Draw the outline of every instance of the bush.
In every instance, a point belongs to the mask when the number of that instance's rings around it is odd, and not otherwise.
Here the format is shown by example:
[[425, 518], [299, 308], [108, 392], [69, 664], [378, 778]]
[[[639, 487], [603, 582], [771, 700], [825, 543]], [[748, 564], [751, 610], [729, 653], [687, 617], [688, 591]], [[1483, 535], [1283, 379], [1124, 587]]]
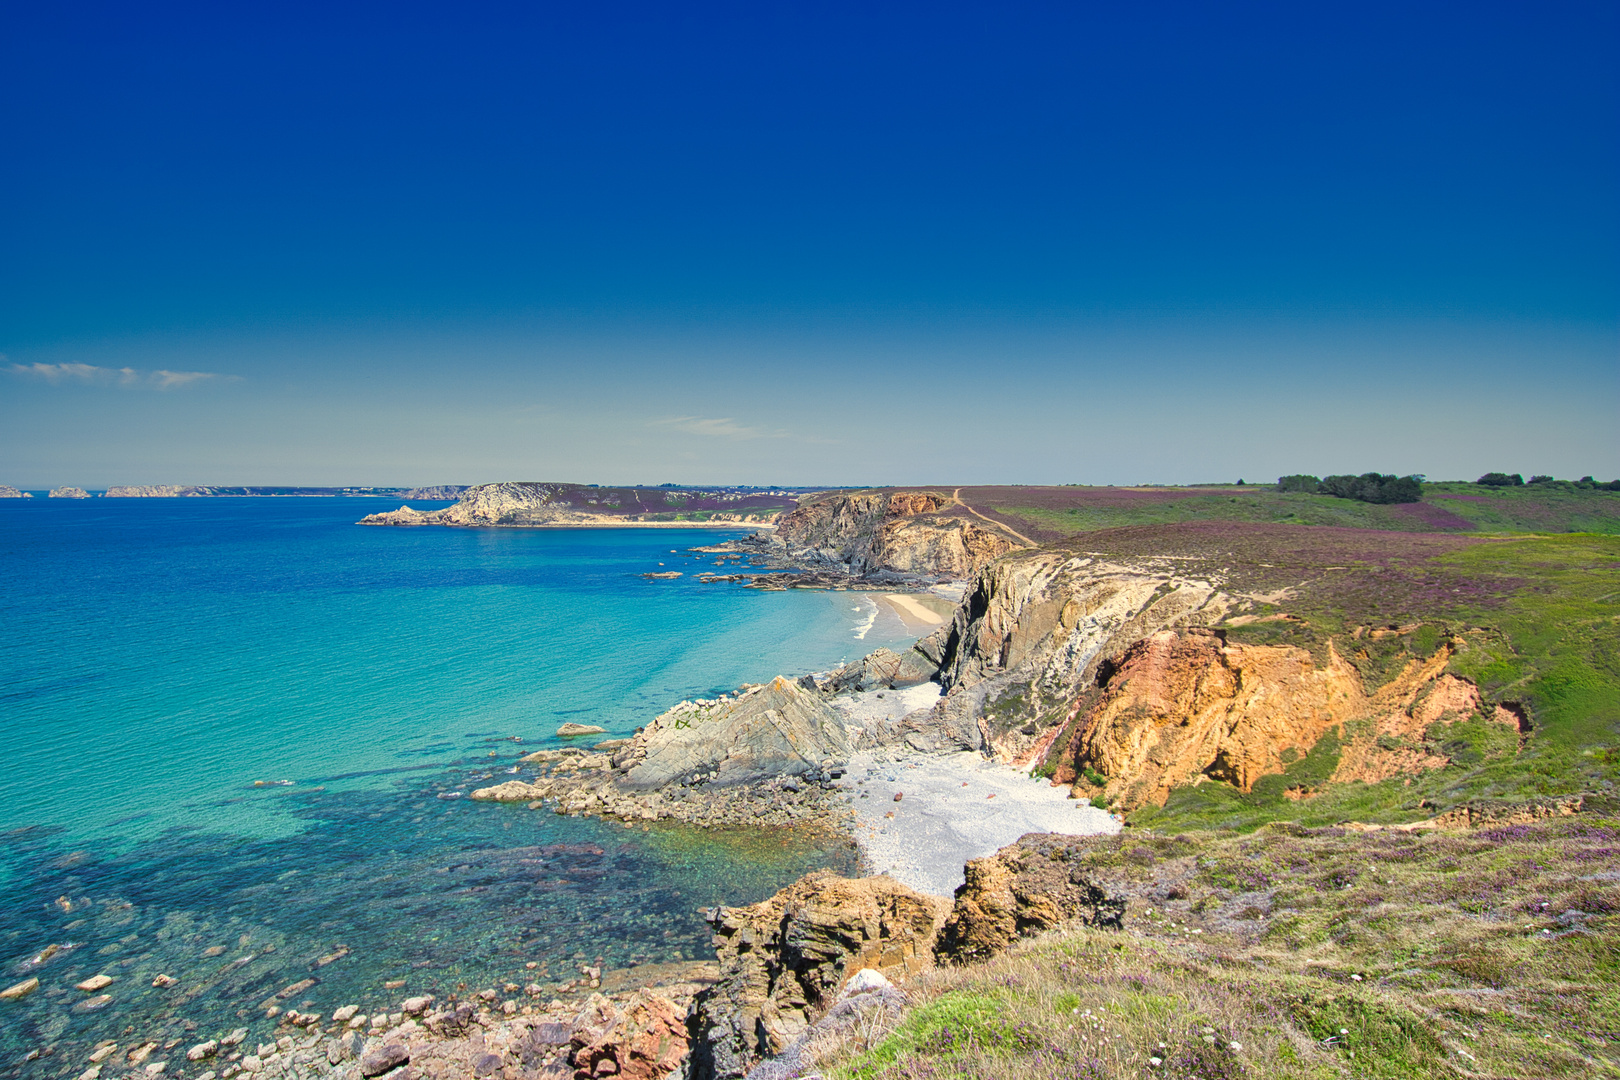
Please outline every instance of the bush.
[[1526, 483], [1531, 485], [1542, 484], [1551, 484], [1556, 482], [1554, 476], [1543, 474], [1533, 475]]
[[1299, 492], [1316, 493], [1319, 489], [1320, 481], [1317, 476], [1305, 474], [1298, 474], [1280, 477], [1277, 482], [1277, 491], [1282, 492]]
[[1386, 504], [1410, 503], [1421, 501], [1422, 494], [1420, 482], [1413, 476], [1400, 477], [1375, 473], [1367, 473], [1360, 476], [1340, 475], [1327, 477], [1320, 482], [1318, 489], [1320, 493], [1369, 503]]
[[1523, 486], [1524, 482], [1522, 474], [1507, 474], [1499, 472], [1493, 472], [1482, 475], [1477, 481], [1478, 485], [1498, 487]]

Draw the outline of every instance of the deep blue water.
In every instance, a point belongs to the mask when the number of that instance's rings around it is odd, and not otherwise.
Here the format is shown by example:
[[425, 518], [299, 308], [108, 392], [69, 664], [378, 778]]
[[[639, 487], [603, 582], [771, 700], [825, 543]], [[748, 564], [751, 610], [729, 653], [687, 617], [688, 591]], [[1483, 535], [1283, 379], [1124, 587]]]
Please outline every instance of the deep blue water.
[[[352, 524], [378, 501], [326, 499], [97, 500], [0, 502], [0, 933], [0, 984], [37, 974], [43, 988], [20, 1003], [0, 1003], [0, 1076], [13, 1073], [27, 1049], [55, 1047], [28, 1075], [78, 1074], [95, 1039], [200, 1038], [245, 1023], [264, 1036], [263, 999], [283, 986], [313, 976], [309, 1009], [384, 1005], [406, 993], [570, 978], [578, 968], [707, 956], [699, 906], [754, 901], [817, 865], [850, 866], [851, 852], [832, 841], [766, 831], [733, 834], [625, 826], [450, 797], [502, 777], [568, 719], [626, 734], [681, 698], [821, 668], [909, 637], [859, 593], [757, 592], [693, 579], [712, 560], [686, 551], [726, 535], [710, 530], [477, 530], [362, 528]], [[111, 1005], [84, 1013], [72, 984], [97, 972], [115, 976]], [[25, 962], [48, 944], [72, 945], [35, 971]], [[640, 573], [684, 569], [683, 579], [648, 582]], [[180, 980], [170, 991], [149, 986], [160, 972]]]

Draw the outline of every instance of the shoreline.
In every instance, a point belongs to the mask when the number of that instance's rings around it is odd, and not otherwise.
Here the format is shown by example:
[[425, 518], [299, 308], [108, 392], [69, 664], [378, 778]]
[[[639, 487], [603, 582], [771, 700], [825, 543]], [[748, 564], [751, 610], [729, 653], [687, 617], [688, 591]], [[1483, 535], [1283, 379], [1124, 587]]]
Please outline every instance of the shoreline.
[[[901, 746], [856, 750], [833, 785], [846, 799], [850, 814], [839, 823], [860, 849], [864, 874], [887, 874], [918, 892], [949, 897], [964, 880], [963, 865], [971, 859], [987, 857], [1031, 832], [1088, 835], [1117, 833], [1123, 826], [1113, 815], [1071, 797], [1070, 788], [1050, 784], [1022, 769], [988, 758], [976, 751], [924, 753]], [[901, 690], [877, 690], [850, 694], [834, 703], [847, 723], [858, 726], [897, 719], [931, 707], [940, 700], [938, 685], [924, 684]]]

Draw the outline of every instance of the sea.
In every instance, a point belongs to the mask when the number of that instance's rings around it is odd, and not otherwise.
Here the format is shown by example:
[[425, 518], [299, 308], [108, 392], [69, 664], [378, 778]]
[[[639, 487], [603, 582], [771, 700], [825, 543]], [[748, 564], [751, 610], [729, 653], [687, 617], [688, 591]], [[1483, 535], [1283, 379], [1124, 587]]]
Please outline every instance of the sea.
[[[584, 742], [626, 736], [679, 700], [823, 669], [915, 637], [877, 598], [855, 592], [765, 592], [695, 579], [716, 557], [690, 550], [738, 534], [716, 529], [483, 529], [358, 527], [358, 518], [385, 507], [376, 498], [0, 499], [0, 988], [38, 977], [38, 990], [0, 1005], [0, 1076], [80, 1076], [96, 1045], [157, 1043], [169, 1077], [203, 1072], [184, 1063], [183, 1046], [241, 1027], [268, 1042], [277, 1010], [386, 1009], [407, 995], [532, 986], [548, 998], [589, 969], [711, 959], [702, 908], [756, 902], [814, 868], [855, 871], [857, 854], [845, 839], [798, 830], [704, 830], [672, 824], [633, 825], [469, 800], [470, 791], [518, 775], [520, 756], [565, 742], [554, 733], [567, 720], [607, 729]], [[95, 992], [75, 988], [98, 974], [114, 981]]]

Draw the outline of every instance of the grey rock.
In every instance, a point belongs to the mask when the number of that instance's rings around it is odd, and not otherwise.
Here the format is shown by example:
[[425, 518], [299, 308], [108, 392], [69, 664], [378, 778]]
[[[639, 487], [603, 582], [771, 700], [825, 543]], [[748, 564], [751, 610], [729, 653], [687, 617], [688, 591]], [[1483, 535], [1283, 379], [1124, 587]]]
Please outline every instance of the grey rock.
[[367, 1054], [361, 1059], [360, 1068], [361, 1075], [368, 1078], [380, 1076], [409, 1062], [411, 1058], [409, 1052], [403, 1045], [395, 1043], [386, 1045], [375, 1051]]
[[767, 685], [751, 688], [740, 696], [709, 703], [684, 702], [659, 717], [638, 740], [638, 751], [645, 752], [626, 774], [627, 785], [646, 790], [693, 778], [720, 786], [747, 783], [781, 775], [801, 775], [820, 770], [827, 763], [845, 764], [851, 748], [841, 719], [816, 693], [780, 676]]

